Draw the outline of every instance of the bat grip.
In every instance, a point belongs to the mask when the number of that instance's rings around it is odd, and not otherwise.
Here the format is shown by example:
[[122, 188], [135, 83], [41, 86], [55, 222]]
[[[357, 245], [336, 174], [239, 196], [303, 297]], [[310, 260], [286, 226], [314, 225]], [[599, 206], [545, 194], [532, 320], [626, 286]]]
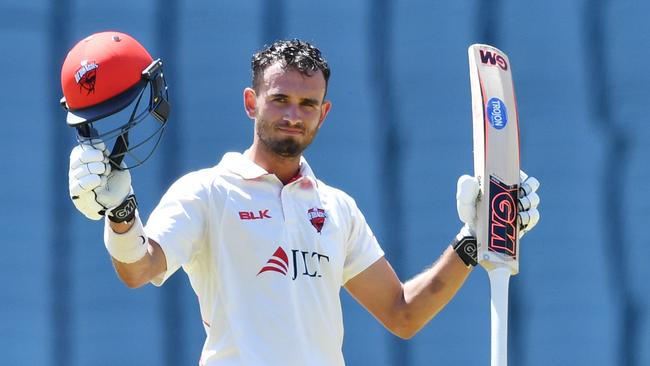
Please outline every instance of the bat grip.
[[505, 267], [497, 267], [488, 271], [490, 283], [491, 293], [491, 366], [507, 366], [507, 359], [508, 353], [507, 349], [508, 333], [508, 297], [510, 270]]

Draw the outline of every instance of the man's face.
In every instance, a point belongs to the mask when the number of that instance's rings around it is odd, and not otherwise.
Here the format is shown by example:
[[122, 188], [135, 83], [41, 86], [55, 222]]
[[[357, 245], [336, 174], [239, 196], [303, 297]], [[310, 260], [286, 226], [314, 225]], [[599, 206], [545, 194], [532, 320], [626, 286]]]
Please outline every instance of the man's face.
[[[310, 145], [327, 114], [332, 104], [324, 100], [326, 85], [322, 72], [319, 71], [310, 76], [306, 76], [291, 68], [283, 69], [278, 62], [266, 68], [255, 93], [249, 88], [245, 93], [246, 108], [250, 117], [255, 119], [255, 140], [274, 153], [283, 157], [298, 157]], [[250, 98], [254, 99], [254, 108], [250, 104]]]

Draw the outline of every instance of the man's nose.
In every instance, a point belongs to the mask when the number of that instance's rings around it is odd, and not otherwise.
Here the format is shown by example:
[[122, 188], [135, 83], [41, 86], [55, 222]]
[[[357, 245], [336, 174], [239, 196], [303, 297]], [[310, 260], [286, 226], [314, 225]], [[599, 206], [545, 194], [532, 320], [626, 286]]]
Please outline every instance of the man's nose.
[[284, 115], [284, 119], [292, 125], [294, 125], [298, 124], [302, 122], [302, 117], [299, 108], [299, 106], [294, 105], [290, 105], [286, 107]]

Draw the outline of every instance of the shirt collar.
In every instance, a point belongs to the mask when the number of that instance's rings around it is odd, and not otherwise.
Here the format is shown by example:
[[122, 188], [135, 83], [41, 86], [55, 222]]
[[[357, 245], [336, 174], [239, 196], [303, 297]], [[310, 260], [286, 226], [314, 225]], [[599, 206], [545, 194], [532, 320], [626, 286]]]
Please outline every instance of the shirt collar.
[[[223, 164], [228, 171], [241, 177], [246, 180], [255, 179], [266, 175], [270, 175], [270, 173], [255, 163], [243, 154], [236, 152], [229, 152], [224, 155], [220, 164]], [[301, 156], [300, 163], [300, 168], [298, 181], [306, 177], [312, 180], [316, 185], [317, 181], [316, 178], [311, 168], [304, 157], [305, 156]]]

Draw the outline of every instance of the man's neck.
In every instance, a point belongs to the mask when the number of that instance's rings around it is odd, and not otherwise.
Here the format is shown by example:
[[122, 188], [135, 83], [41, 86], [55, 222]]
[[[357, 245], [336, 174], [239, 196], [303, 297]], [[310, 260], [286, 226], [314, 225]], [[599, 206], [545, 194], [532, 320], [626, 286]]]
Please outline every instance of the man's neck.
[[260, 146], [259, 144], [254, 143], [247, 151], [246, 157], [248, 158], [268, 172], [277, 176], [282, 183], [286, 184], [292, 180], [300, 171], [300, 156], [294, 157], [287, 157], [281, 156]]

